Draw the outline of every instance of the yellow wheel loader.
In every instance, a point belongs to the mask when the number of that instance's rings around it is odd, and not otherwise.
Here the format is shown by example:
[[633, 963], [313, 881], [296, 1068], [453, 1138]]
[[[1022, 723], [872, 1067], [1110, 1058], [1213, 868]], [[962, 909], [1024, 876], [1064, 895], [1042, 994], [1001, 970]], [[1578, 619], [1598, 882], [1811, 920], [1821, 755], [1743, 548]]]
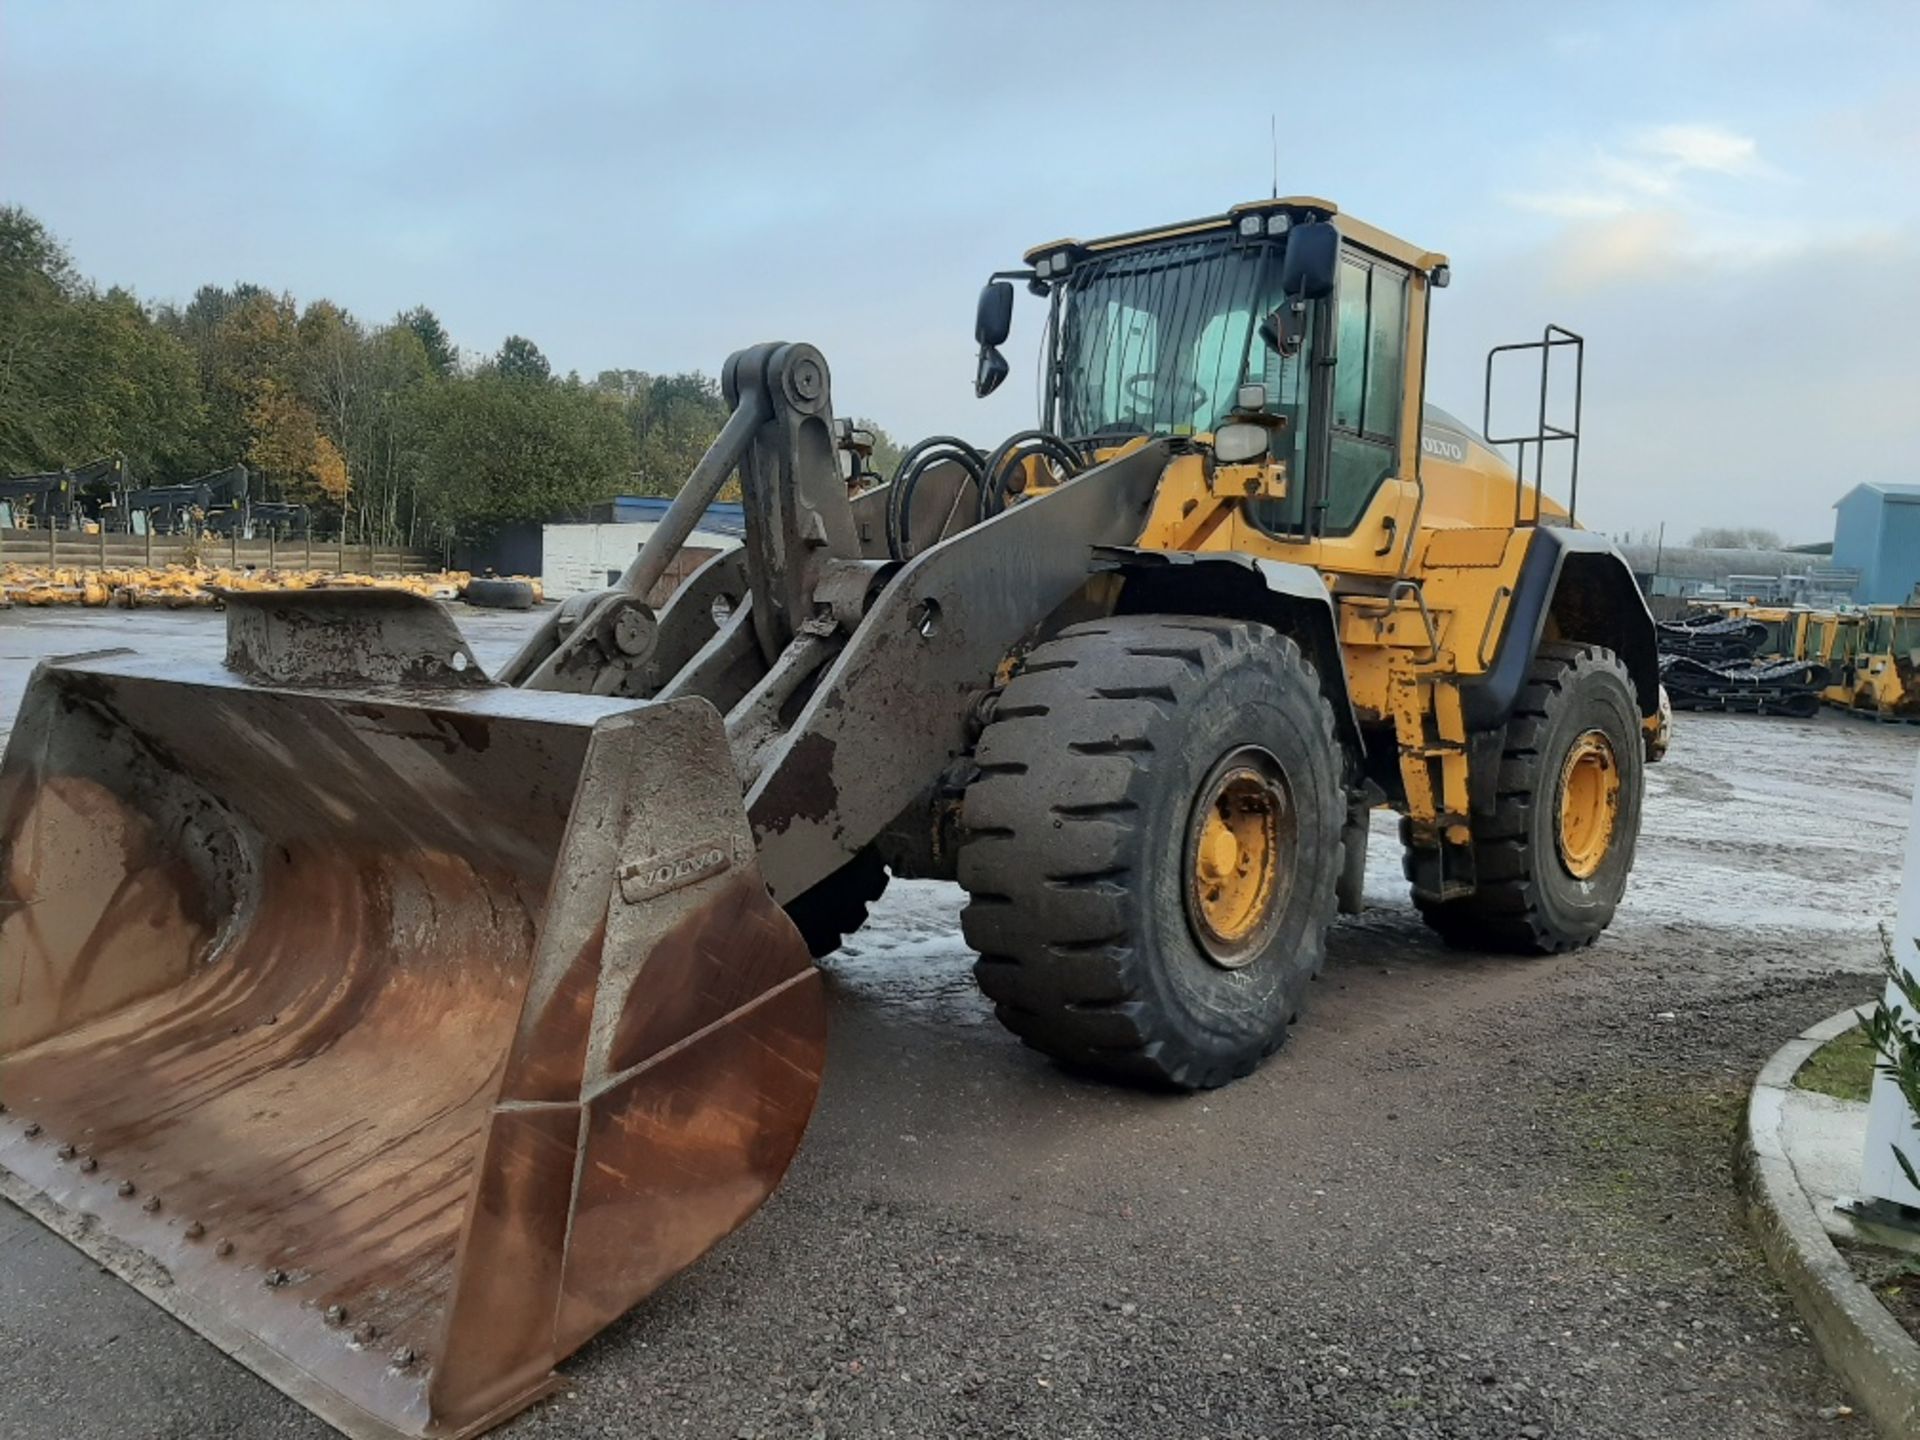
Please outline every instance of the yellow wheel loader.
[[1829, 704], [1850, 709], [1855, 696], [1855, 671], [1867, 628], [1866, 617], [1858, 611], [1815, 611], [1808, 616], [1801, 632], [1797, 657], [1821, 665], [1826, 672], [1828, 683], [1822, 688], [1822, 700]]
[[[1041, 247], [981, 296], [979, 392], [1000, 383], [1017, 281], [1045, 303], [1042, 423], [985, 453], [949, 437], [915, 448], [891, 485], [849, 493], [824, 358], [803, 343], [739, 351], [723, 371], [732, 417], [614, 589], [560, 604], [498, 676], [485, 676], [442, 607], [402, 592], [230, 594], [225, 661], [190, 667], [118, 650], [48, 661], [32, 678], [0, 777], [0, 1190], [349, 1434], [471, 1435], [537, 1398], [561, 1358], [739, 1224], [779, 1183], [814, 1105], [826, 1037], [816, 956], [859, 925], [890, 874], [957, 878], [981, 987], [1021, 1038], [1083, 1071], [1190, 1090], [1231, 1081], [1276, 1049], [1303, 1003], [1337, 905], [1357, 908], [1370, 809], [1397, 808], [1415, 903], [1447, 942], [1534, 953], [1587, 945], [1612, 919], [1634, 857], [1645, 763], [1665, 741], [1651, 619], [1622, 560], [1542, 491], [1549, 447], [1577, 453], [1578, 420], [1548, 418], [1546, 363], [1582, 347], [1558, 328], [1517, 351], [1543, 366], [1538, 423], [1489, 438], [1423, 403], [1429, 309], [1447, 263], [1305, 197], [1150, 231]], [[706, 561], [657, 611], [644, 602], [720, 486], [738, 473], [747, 515], [745, 545]]]
[[1872, 606], [1855, 616], [1857, 649], [1850, 656], [1842, 690], [1835, 699], [1855, 713], [1877, 719], [1920, 722], [1920, 605]]

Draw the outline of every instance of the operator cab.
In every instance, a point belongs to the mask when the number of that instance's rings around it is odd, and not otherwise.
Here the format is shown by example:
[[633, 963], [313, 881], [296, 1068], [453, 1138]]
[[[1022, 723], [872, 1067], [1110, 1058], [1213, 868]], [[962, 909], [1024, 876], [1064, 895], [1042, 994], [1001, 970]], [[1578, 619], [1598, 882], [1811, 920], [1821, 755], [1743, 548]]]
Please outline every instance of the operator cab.
[[1232, 444], [1222, 461], [1270, 457], [1290, 478], [1283, 497], [1253, 502], [1249, 512], [1262, 527], [1283, 534], [1344, 534], [1355, 528], [1381, 482], [1415, 466], [1427, 293], [1447, 280], [1446, 260], [1339, 214], [1333, 203], [1310, 197], [1288, 197], [1238, 206], [1221, 216], [1086, 242], [1065, 239], [1026, 252], [1027, 269], [995, 275], [982, 293], [975, 333], [981, 348], [975, 392], [989, 395], [1010, 370], [999, 349], [1010, 332], [1016, 279], [1049, 302], [1042, 351], [1043, 429], [1082, 451], [1111, 449], [1141, 436], [1193, 437], [1210, 446]]

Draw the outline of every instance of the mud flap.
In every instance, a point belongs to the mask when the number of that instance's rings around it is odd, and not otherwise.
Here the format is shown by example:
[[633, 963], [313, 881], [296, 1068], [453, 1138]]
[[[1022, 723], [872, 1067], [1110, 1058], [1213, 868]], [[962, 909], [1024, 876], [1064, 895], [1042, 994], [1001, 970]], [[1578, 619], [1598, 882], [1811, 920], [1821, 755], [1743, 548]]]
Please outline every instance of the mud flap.
[[[304, 1405], [350, 1435], [470, 1435], [543, 1394], [558, 1361], [745, 1220], [781, 1179], [816, 1098], [824, 1044], [823, 998], [803, 941], [763, 886], [719, 715], [702, 700], [657, 704], [514, 690], [413, 665], [376, 684], [272, 684], [231, 650], [229, 665], [187, 670], [124, 653], [46, 664], [33, 678], [0, 773], [0, 1190]], [[330, 614], [319, 596], [295, 605], [304, 623]]]

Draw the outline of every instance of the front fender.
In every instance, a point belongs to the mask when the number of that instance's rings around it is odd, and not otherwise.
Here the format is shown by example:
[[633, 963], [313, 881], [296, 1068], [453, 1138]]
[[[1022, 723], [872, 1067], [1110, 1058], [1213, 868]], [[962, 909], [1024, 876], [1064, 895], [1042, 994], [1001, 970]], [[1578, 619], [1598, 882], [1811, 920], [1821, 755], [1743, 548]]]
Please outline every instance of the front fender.
[[1093, 557], [1096, 570], [1116, 573], [1124, 580], [1115, 613], [1138, 614], [1180, 614], [1260, 621], [1290, 635], [1314, 663], [1334, 711], [1337, 733], [1353, 764], [1359, 765], [1365, 748], [1350, 696], [1332, 600], [1318, 572], [1309, 566], [1233, 553], [1172, 552], [1125, 546], [1100, 546]]

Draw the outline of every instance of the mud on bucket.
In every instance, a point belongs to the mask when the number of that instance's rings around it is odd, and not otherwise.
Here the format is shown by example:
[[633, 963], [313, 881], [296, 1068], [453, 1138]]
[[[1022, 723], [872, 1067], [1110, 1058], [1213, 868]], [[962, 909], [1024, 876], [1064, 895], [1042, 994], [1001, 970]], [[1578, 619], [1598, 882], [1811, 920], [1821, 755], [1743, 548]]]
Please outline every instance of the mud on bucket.
[[309, 1408], [350, 1434], [461, 1435], [487, 1428], [545, 1392], [555, 1363], [742, 1222], [775, 1187], [800, 1140], [817, 1092], [825, 1029], [819, 984], [798, 934], [764, 889], [719, 717], [703, 700], [656, 704], [507, 689], [484, 680], [443, 611], [413, 596], [362, 593], [232, 598], [229, 664], [184, 668], [122, 652], [44, 664], [31, 682], [0, 775], [0, 1190]]

